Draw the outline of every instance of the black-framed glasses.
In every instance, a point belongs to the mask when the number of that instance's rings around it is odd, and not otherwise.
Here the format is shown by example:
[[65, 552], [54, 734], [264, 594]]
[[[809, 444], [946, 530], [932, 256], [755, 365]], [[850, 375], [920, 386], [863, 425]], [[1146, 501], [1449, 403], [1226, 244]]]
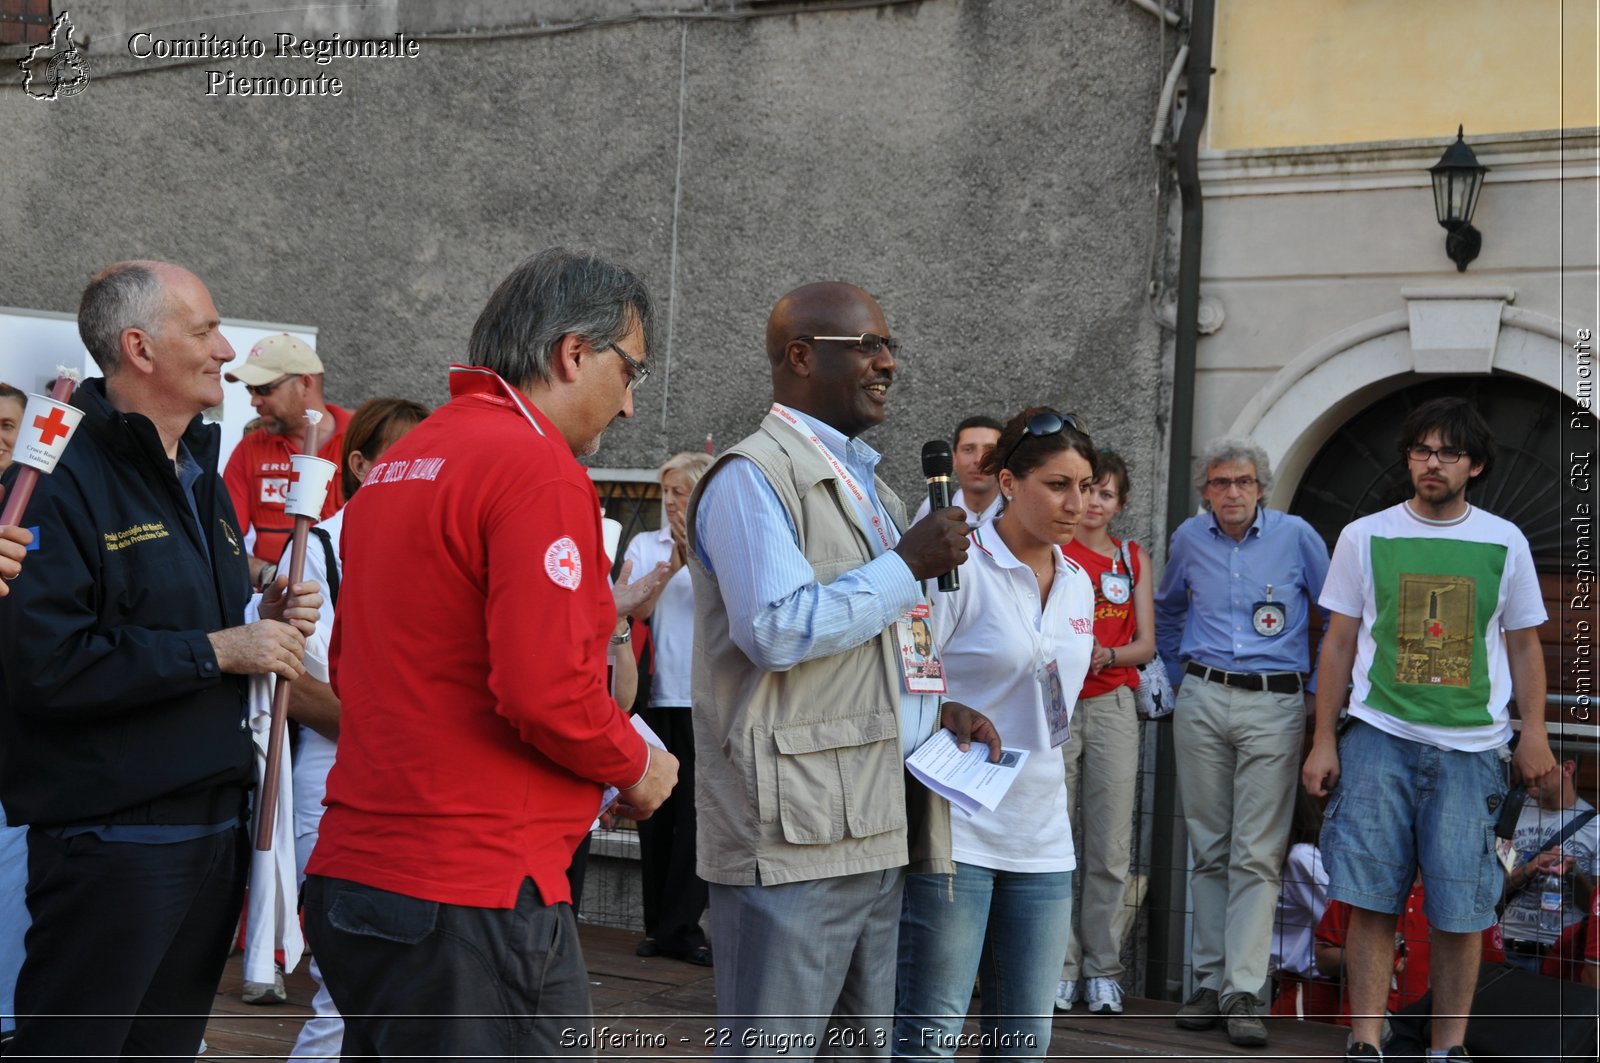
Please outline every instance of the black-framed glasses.
[[294, 379], [295, 374], [290, 374], [263, 385], [246, 385], [247, 392], [258, 397], [267, 397], [289, 380]]
[[1009, 467], [1010, 460], [1023, 441], [1029, 438], [1042, 438], [1057, 434], [1068, 428], [1081, 433], [1083, 431], [1077, 419], [1072, 414], [1061, 414], [1051, 410], [1043, 410], [1030, 417], [1024, 426], [1024, 431], [1008, 450], [998, 468], [1004, 469]]
[[1426, 463], [1431, 457], [1437, 457], [1441, 464], [1456, 464], [1464, 458], [1469, 456], [1468, 451], [1453, 447], [1432, 448], [1423, 444], [1416, 444], [1403, 448], [1408, 459], [1421, 463]]
[[650, 371], [645, 365], [632, 357], [628, 354], [614, 342], [607, 342], [606, 347], [619, 355], [625, 363], [628, 375], [628, 391], [633, 391], [648, 378]]
[[796, 340], [807, 342], [822, 341], [843, 343], [858, 348], [869, 358], [875, 358], [885, 346], [892, 355], [898, 355], [901, 349], [901, 342], [895, 338], [869, 333], [865, 333], [858, 336], [796, 336]]
[[1220, 493], [1225, 492], [1233, 487], [1237, 487], [1244, 491], [1248, 491], [1256, 487], [1260, 481], [1252, 475], [1231, 478], [1223, 477], [1214, 477], [1206, 480], [1206, 486]]

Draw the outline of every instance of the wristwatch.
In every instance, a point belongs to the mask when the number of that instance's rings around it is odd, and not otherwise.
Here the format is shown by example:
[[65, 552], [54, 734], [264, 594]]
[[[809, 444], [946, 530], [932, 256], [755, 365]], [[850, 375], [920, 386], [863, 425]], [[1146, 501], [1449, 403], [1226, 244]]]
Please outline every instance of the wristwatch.
[[278, 564], [269, 562], [261, 568], [258, 581], [258, 587], [263, 590], [270, 586], [275, 579], [278, 572]]
[[614, 633], [610, 638], [611, 645], [623, 645], [631, 642], [631, 626], [629, 626], [619, 635]]

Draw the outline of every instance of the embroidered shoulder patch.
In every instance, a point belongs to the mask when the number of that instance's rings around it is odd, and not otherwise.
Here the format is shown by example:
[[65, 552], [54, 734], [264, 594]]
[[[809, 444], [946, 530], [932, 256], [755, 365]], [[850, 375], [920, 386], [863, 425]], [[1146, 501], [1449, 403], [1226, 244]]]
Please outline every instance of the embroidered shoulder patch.
[[544, 556], [545, 571], [551, 580], [559, 586], [569, 590], [576, 590], [580, 583], [582, 572], [582, 564], [578, 549], [571, 537], [563, 536], [552, 543], [547, 549]]

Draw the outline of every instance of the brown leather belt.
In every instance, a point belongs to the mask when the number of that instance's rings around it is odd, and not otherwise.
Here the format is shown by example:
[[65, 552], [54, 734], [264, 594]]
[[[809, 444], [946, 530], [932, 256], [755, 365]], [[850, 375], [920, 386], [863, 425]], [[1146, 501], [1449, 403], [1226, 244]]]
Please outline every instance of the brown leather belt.
[[1288, 694], [1302, 693], [1304, 684], [1300, 674], [1292, 672], [1262, 673], [1237, 673], [1209, 667], [1192, 661], [1185, 665], [1186, 674], [1195, 676], [1207, 681], [1239, 689]]

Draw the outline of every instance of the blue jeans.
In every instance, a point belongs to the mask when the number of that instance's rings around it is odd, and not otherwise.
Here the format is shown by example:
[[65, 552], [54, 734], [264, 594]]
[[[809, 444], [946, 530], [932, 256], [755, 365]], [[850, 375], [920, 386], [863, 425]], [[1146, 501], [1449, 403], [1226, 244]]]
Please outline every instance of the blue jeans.
[[1338, 743], [1341, 776], [1329, 799], [1321, 834], [1322, 856], [1330, 877], [1329, 897], [1374, 912], [1399, 913], [1420, 866], [1425, 892], [1424, 911], [1432, 928], [1451, 933], [1476, 933], [1493, 925], [1505, 875], [1494, 853], [1494, 829], [1499, 798], [1507, 792], [1507, 755], [1502, 748], [1473, 752], [1451, 751], [1393, 736], [1359, 719], [1352, 722]]
[[[897, 1058], [953, 1058], [958, 1047], [979, 1049], [980, 1058], [1044, 1058], [1050, 1042], [1054, 992], [1070, 928], [1072, 872], [1021, 874], [957, 862], [955, 875], [917, 874], [907, 876], [900, 935], [894, 1053]], [[981, 984], [980, 1034], [974, 1043], [962, 1034], [976, 976]]]

